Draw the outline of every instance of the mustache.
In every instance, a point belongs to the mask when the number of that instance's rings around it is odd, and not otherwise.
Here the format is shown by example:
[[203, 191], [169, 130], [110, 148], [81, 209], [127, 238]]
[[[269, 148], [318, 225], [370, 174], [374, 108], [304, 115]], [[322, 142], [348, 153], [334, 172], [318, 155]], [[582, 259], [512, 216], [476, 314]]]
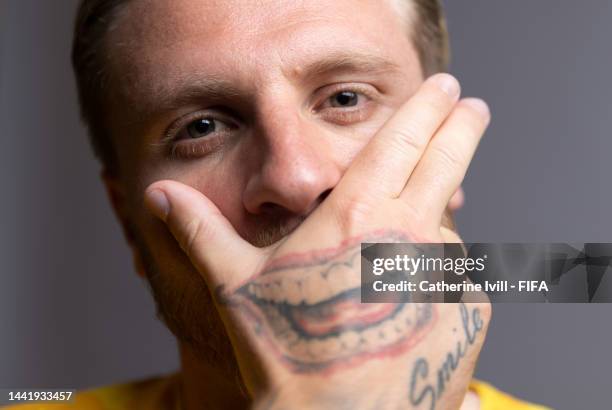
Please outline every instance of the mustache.
[[285, 219], [281, 220], [277, 219], [268, 219], [259, 221], [258, 226], [252, 233], [247, 233], [243, 238], [254, 246], [259, 247], [267, 247], [277, 242], [293, 232], [305, 220], [307, 216], [295, 216], [289, 219]]
[[[258, 220], [256, 228], [249, 233], [244, 234], [243, 238], [249, 242], [254, 246], [259, 247], [267, 247], [277, 242], [293, 232], [309, 215], [292, 216], [271, 218], [273, 217], [266, 217]], [[456, 231], [456, 227], [453, 213], [448, 209], [443, 213], [441, 225], [453, 231]]]

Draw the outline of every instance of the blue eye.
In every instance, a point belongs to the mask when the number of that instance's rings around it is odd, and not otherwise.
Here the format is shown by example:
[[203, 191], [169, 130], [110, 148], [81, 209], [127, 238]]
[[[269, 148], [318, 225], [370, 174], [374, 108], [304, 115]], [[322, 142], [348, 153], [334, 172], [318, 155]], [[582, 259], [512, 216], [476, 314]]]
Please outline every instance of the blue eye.
[[214, 119], [208, 118], [202, 118], [191, 122], [186, 129], [189, 138], [199, 138], [204, 137], [216, 131], [217, 127], [217, 123]]
[[330, 102], [331, 106], [336, 107], [352, 107], [357, 105], [359, 101], [359, 94], [355, 92], [349, 91], [344, 91], [337, 93], [330, 98]]

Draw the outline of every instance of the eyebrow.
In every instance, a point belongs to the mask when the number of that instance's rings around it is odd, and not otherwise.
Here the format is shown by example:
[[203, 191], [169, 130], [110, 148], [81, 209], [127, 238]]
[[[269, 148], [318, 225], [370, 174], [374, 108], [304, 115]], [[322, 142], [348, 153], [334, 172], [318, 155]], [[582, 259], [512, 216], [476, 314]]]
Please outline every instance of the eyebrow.
[[299, 67], [298, 72], [300, 77], [308, 78], [320, 76], [328, 74], [348, 72], [375, 74], [381, 74], [402, 70], [398, 64], [378, 55], [366, 53], [347, 52], [340, 50], [326, 55], [325, 57], [316, 60], [303, 66]]
[[203, 75], [190, 75], [176, 81], [172, 86], [160, 91], [156, 94], [151, 96], [154, 102], [147, 103], [151, 109], [145, 109], [147, 115], [169, 111], [205, 100], [210, 101], [217, 101], [237, 98], [244, 94], [234, 83], [224, 79]]
[[[188, 105], [200, 103], [203, 101], [214, 102], [243, 99], [246, 92], [232, 81], [208, 75], [189, 74], [174, 81], [173, 86], [160, 91], [155, 95], [150, 96], [153, 100], [141, 105], [143, 109], [139, 117], [143, 119], [158, 114], [171, 111]], [[326, 54], [324, 57], [302, 65], [294, 65], [285, 75], [291, 80], [297, 82], [311, 81], [325, 75], [336, 75], [344, 73], [359, 73], [373, 75], [379, 75], [393, 71], [398, 72], [402, 69], [398, 64], [377, 55], [366, 53], [358, 53], [339, 50]]]

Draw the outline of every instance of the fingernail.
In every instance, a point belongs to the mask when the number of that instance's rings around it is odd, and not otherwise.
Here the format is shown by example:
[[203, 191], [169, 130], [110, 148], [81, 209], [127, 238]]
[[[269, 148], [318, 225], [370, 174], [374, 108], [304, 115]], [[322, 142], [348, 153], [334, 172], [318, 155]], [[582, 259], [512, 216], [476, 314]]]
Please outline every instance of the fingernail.
[[456, 78], [449, 74], [444, 73], [440, 73], [432, 77], [432, 81], [446, 93], [450, 96], [455, 97], [459, 95], [460, 91], [460, 87], [459, 83]]
[[484, 117], [489, 118], [490, 116], [490, 110], [487, 104], [484, 100], [477, 98], [467, 98], [463, 100], [463, 103], [469, 106], [476, 111], [483, 115]]
[[158, 189], [154, 189], [147, 192], [145, 198], [145, 202], [153, 214], [164, 221], [166, 220], [170, 208], [169, 203], [167, 197], [164, 192]]

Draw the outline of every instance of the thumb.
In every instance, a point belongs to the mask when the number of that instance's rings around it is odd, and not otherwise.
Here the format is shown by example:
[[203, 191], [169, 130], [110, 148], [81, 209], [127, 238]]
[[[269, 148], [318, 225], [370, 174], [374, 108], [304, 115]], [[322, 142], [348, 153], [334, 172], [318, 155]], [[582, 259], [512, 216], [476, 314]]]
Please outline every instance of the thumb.
[[235, 289], [256, 271], [263, 260], [263, 252], [240, 237], [231, 224], [213, 203], [200, 192], [184, 184], [175, 181], [165, 180], [152, 183], [145, 192], [145, 203], [153, 214], [164, 221], [181, 247], [204, 278], [212, 291], [222, 284], [227, 289]]

